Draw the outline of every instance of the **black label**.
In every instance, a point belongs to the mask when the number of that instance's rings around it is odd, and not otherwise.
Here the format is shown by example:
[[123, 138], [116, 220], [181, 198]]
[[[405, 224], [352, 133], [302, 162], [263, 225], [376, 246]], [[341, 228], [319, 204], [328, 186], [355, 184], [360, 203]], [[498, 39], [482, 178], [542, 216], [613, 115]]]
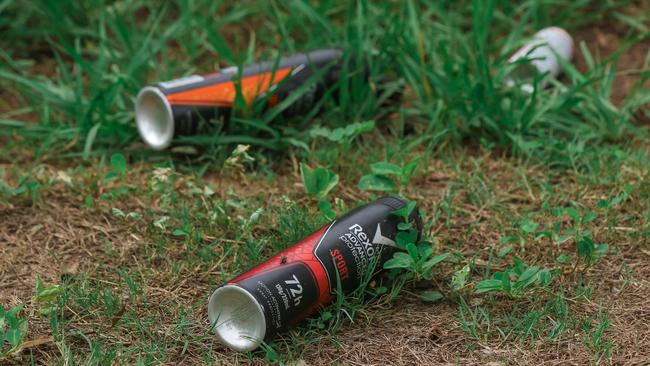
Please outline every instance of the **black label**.
[[230, 108], [224, 107], [188, 106], [173, 106], [172, 110], [174, 122], [174, 134], [178, 136], [189, 136], [201, 133], [218, 133], [223, 129], [229, 117], [230, 112]]
[[256, 274], [236, 284], [252, 294], [263, 308], [266, 320], [267, 336], [290, 327], [296, 321], [302, 319], [305, 314], [317, 304], [319, 289], [315, 277], [307, 265], [301, 262], [288, 263], [268, 271]]
[[375, 269], [381, 269], [384, 261], [391, 255], [395, 248], [394, 240], [397, 230], [398, 218], [390, 214], [394, 209], [384, 204], [372, 203], [363, 207], [352, 211], [334, 222], [314, 249], [314, 253], [326, 270], [330, 284], [330, 290], [334, 291], [337, 287], [337, 276], [340, 280], [343, 291], [348, 293], [356, 289], [371, 269], [371, 265], [376, 265]]

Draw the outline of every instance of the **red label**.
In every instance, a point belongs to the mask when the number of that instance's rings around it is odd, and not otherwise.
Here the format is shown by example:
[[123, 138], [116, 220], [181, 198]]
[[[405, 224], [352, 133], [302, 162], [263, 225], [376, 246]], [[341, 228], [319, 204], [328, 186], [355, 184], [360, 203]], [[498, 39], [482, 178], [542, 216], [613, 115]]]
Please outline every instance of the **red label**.
[[318, 286], [318, 299], [317, 303], [310, 307], [310, 312], [317, 310], [318, 306], [328, 302], [331, 296], [328, 277], [323, 267], [314, 254], [313, 250], [329, 227], [329, 224], [305, 238], [299, 243], [272, 257], [268, 260], [254, 267], [250, 270], [231, 280], [230, 283], [236, 284], [252, 277], [262, 277], [265, 273], [273, 271], [296, 262], [304, 263], [310, 270]]

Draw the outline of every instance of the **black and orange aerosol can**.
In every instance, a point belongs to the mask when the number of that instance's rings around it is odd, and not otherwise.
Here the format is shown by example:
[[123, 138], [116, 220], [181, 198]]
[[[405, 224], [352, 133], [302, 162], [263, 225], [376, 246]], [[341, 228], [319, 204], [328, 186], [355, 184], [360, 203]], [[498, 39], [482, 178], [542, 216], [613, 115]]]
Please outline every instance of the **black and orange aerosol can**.
[[[382, 268], [384, 263], [396, 249], [395, 237], [398, 231], [398, 224], [405, 219], [391, 213], [405, 206], [407, 202], [397, 197], [384, 197], [353, 210], [323, 227], [292, 246], [226, 283], [211, 295], [208, 305], [208, 315], [213, 331], [222, 343], [235, 350], [244, 352], [257, 348], [263, 340], [289, 328], [312, 314], [333, 299], [339, 281], [343, 293], [349, 293], [357, 289], [366, 275], [375, 268]], [[419, 233], [421, 229], [421, 221], [415, 208], [410, 217]]]
[[[322, 49], [303, 54], [298, 54], [277, 60], [266, 61], [250, 65], [240, 71], [237, 67], [231, 67], [209, 75], [193, 75], [144, 87], [136, 97], [135, 112], [138, 130], [142, 138], [151, 148], [159, 150], [167, 148], [172, 142], [174, 136], [196, 134], [202, 121], [223, 120], [228, 118], [238, 95], [250, 106], [256, 101], [265, 100], [270, 108], [275, 106], [297, 89], [306, 83], [310, 83], [308, 89], [294, 104], [301, 105], [310, 108], [314, 100], [320, 97], [334, 84], [338, 81], [342, 63], [342, 51], [338, 49]], [[302, 109], [293, 105], [285, 111], [295, 114], [306, 113]]]

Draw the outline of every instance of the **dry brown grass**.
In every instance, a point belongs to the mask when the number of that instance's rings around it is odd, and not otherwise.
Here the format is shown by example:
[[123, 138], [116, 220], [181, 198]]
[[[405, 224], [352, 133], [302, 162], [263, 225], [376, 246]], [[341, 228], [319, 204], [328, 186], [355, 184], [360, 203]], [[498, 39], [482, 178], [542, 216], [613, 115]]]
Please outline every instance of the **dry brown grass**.
[[[147, 340], [123, 324], [122, 315], [163, 320], [151, 328], [166, 338], [163, 363], [202, 364], [201, 354], [209, 352], [223, 363], [264, 363], [262, 358], [245, 359], [225, 349], [204, 333], [207, 323], [204, 301], [214, 286], [215, 279], [223, 276], [219, 266], [184, 265], [175, 273], [170, 264], [183, 262], [185, 247], [180, 240], [169, 239], [164, 258], [158, 258], [147, 249], [153, 241], [151, 227], [118, 219], [109, 213], [112, 206], [125, 210], [157, 209], [157, 201], [145, 199], [143, 193], [151, 168], [145, 165], [134, 168], [122, 184], [137, 187], [131, 196], [138, 198], [102, 203], [93, 211], [84, 208], [81, 192], [58, 182], [42, 193], [36, 206], [27, 199], [17, 200], [0, 211], [3, 223], [0, 233], [0, 302], [6, 305], [27, 304], [26, 313], [32, 314], [28, 340], [51, 340], [52, 330], [46, 320], [34, 315], [31, 299], [37, 274], [47, 283], [58, 283], [66, 276], [87, 276], [92, 283], [101, 283], [120, 292], [123, 309], [110, 318], [98, 313], [78, 314], [69, 306], [64, 314], [71, 320], [67, 326], [107, 345], [126, 347]], [[333, 363], [366, 365], [375, 364], [584, 364], [594, 361], [592, 351], [585, 346], [582, 333], [571, 331], [556, 341], [527, 343], [495, 337], [477, 341], [459, 329], [458, 304], [452, 299], [430, 305], [417, 300], [409, 291], [391, 302], [371, 304], [356, 317], [353, 324], [345, 325], [336, 336], [303, 328], [279, 343], [307, 337], [308, 341], [298, 347], [298, 358], [311, 365]], [[557, 173], [520, 165], [511, 159], [483, 153], [471, 157], [460, 151], [454, 160], [458, 165], [434, 159], [405, 194], [416, 199], [427, 212], [432, 213], [451, 186], [455, 187], [454, 212], [448, 226], [440, 219], [430, 230], [438, 247], [459, 251], [479, 265], [488, 263], [487, 251], [498, 247], [498, 240], [509, 228], [514, 217], [539, 208], [544, 196], [543, 183], [551, 181], [558, 192], [558, 204], [570, 198], [592, 208], [599, 198], [610, 196], [614, 187], [611, 183], [592, 184], [571, 173]], [[630, 235], [641, 222], [641, 210], [648, 204], [637, 200], [648, 196], [646, 180], [649, 171], [623, 165], [625, 180], [639, 189], [621, 209], [627, 221], [612, 229], [597, 224], [594, 238], [621, 249], [609, 255], [585, 274], [584, 282], [594, 287], [591, 298], [570, 301], [571, 311], [576, 318], [592, 318], [599, 308], [608, 308], [611, 325], [604, 335], [613, 343], [611, 362], [615, 364], [641, 364], [650, 358], [650, 259], [648, 238], [634, 239]], [[283, 194], [307, 206], [311, 205], [298, 188], [298, 174], [288, 172], [273, 184], [263, 183], [255, 173], [250, 173], [242, 180], [210, 175], [205, 179], [218, 188], [215, 199], [233, 196], [268, 207], [279, 204]], [[542, 244], [529, 243], [520, 257], [530, 263], [553, 265], [557, 250]], [[142, 281], [145, 302], [131, 302], [114, 268], [121, 268]], [[22, 354], [31, 354], [38, 363], [47, 364], [61, 358], [60, 344], [50, 341], [33, 346]], [[511, 300], [499, 298], [487, 306], [494, 318], [502, 316], [514, 307], [534, 307], [537, 299]], [[471, 202], [471, 197], [481, 187], [467, 182], [470, 172], [480, 174], [490, 193], [481, 206]], [[567, 270], [559, 279], [556, 288], [564, 288], [569, 299], [580, 275]], [[354, 182], [343, 181], [337, 191], [346, 201], [365, 197], [354, 188]], [[68, 335], [74, 357], [87, 353], [89, 348], [81, 336]], [[449, 264], [442, 267], [435, 278], [443, 292], [455, 268]], [[182, 309], [189, 324], [185, 340], [173, 331]], [[215, 228], [208, 236], [219, 236], [220, 228]], [[91, 175], [80, 180], [91, 181], [100, 175]], [[56, 166], [45, 169], [55, 175]], [[470, 300], [482, 304], [482, 296]], [[178, 190], [182, 190], [184, 183], [177, 183]]]

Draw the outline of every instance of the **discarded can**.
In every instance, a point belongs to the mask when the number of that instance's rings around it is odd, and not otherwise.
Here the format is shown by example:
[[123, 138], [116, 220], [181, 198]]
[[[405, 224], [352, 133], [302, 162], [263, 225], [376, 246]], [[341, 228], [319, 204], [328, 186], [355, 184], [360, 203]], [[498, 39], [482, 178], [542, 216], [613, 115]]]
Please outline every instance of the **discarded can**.
[[[374, 263], [379, 269], [396, 248], [395, 239], [398, 225], [403, 219], [391, 213], [405, 206], [407, 202], [395, 197], [385, 197], [353, 210], [305, 238], [301, 241], [233, 279], [212, 293], [208, 305], [208, 317], [219, 340], [232, 349], [244, 352], [257, 348], [263, 340], [294, 325], [312, 314], [332, 299], [339, 280], [344, 294], [356, 290]], [[421, 221], [415, 208], [409, 217], [419, 232], [421, 228]]]
[[[506, 80], [508, 86], [520, 85], [522, 90], [528, 92], [532, 92], [534, 88], [532, 84], [532, 80], [536, 75], [548, 73], [553, 77], [557, 77], [562, 72], [562, 66], [558, 58], [559, 57], [567, 61], [571, 61], [573, 50], [573, 41], [571, 37], [564, 29], [557, 27], [548, 27], [539, 31], [533, 36], [532, 40], [513, 54], [507, 62], [514, 63], [523, 59], [532, 60], [527, 64], [518, 65], [512, 73]], [[540, 81], [539, 87], [544, 88], [548, 83], [548, 79], [545, 78]]]
[[[135, 106], [135, 113], [138, 130], [143, 140], [153, 149], [160, 150], [167, 148], [175, 135], [191, 135], [197, 133], [201, 121], [227, 119], [235, 101], [239, 89], [245, 102], [250, 105], [256, 100], [267, 97], [268, 104], [272, 107], [288, 96], [293, 91], [308, 81], [319, 71], [323, 73], [308, 91], [294, 104], [303, 105], [303, 109], [311, 106], [314, 99], [318, 98], [332, 85], [337, 81], [341, 66], [342, 51], [338, 49], [323, 49], [303, 54], [297, 54], [277, 61], [267, 61], [251, 65], [243, 69], [239, 78], [239, 68], [233, 67], [224, 69], [217, 73], [208, 75], [193, 75], [145, 87], [138, 93]], [[293, 106], [289, 110], [290, 115], [307, 112]]]

